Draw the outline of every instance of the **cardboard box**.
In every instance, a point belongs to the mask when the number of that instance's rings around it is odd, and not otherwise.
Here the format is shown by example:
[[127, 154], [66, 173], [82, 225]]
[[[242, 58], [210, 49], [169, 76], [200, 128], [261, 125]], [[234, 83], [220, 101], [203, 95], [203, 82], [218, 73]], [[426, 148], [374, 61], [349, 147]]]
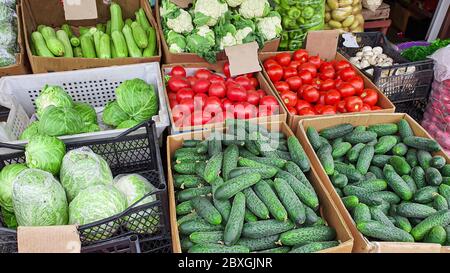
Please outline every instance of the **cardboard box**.
[[[314, 187], [320, 202], [320, 210], [321, 214], [328, 224], [336, 230], [337, 234], [337, 238], [341, 243], [339, 246], [320, 251], [322, 253], [350, 253], [353, 245], [353, 239], [347, 226], [344, 222], [342, 216], [335, 205], [331, 200], [330, 196], [320, 181], [313, 166], [310, 172], [306, 174], [308, 179]], [[212, 132], [208, 131], [202, 131], [200, 132], [193, 132], [179, 135], [169, 136], [167, 140], [167, 156], [169, 203], [169, 208], [171, 228], [172, 246], [174, 253], [182, 253], [181, 248], [177, 222], [175, 194], [172, 171], [172, 159], [176, 150], [182, 147], [183, 143], [183, 140], [192, 139], [204, 139]], [[273, 127], [282, 132], [288, 137], [294, 135], [285, 122], [273, 123], [263, 125], [271, 131]], [[220, 129], [220, 131], [224, 131], [226, 129]]]
[[[331, 196], [351, 231], [354, 238], [354, 245], [353, 252], [382, 253], [390, 253], [394, 252], [398, 253], [405, 252], [425, 253], [432, 252], [450, 252], [450, 246], [442, 246], [438, 244], [417, 243], [381, 242], [371, 242], [358, 231], [352, 218], [334, 188], [328, 176], [323, 168], [306, 135], [306, 129], [311, 126], [315, 128], [319, 131], [329, 127], [344, 123], [349, 123], [355, 126], [364, 125], [369, 125], [383, 123], [396, 123], [402, 119], [408, 121], [415, 135], [421, 137], [432, 138], [418, 123], [407, 114], [394, 113], [392, 114], [365, 114], [341, 116], [331, 116], [314, 119], [305, 119], [300, 121], [296, 135], [299, 139], [316, 171], [321, 182]], [[443, 151], [436, 153], [445, 157], [448, 163], [450, 163], [450, 159]]]
[[[115, 59], [83, 58], [51, 58], [36, 56], [32, 54], [30, 47], [32, 32], [36, 30], [38, 25], [42, 24], [57, 28], [61, 27], [61, 25], [67, 22], [71, 25], [77, 27], [82, 26], [88, 27], [94, 26], [98, 23], [106, 23], [110, 18], [109, 4], [105, 4], [103, 0], [96, 0], [98, 13], [98, 19], [66, 21], [65, 16], [64, 9], [59, 0], [36, 1], [30, 0], [24, 0], [22, 4], [23, 13], [22, 20], [23, 20], [26, 48], [33, 72], [34, 73], [42, 73], [83, 69], [101, 67], [152, 62], [160, 62], [161, 58], [160, 34], [156, 30], [157, 46], [157, 55], [149, 58], [119, 58]], [[139, 8], [143, 8], [151, 25], [156, 29], [158, 28], [155, 20], [152, 14], [152, 10], [147, 0], [117, 0], [116, 2], [122, 7], [123, 19], [135, 17], [135, 13]], [[74, 31], [77, 32], [75, 27]]]
[[[169, 118], [172, 125], [172, 133], [178, 133], [198, 130], [209, 129], [215, 127], [222, 127], [224, 123], [223, 121], [218, 122], [209, 124], [192, 126], [186, 126], [180, 127], [175, 123], [172, 111], [169, 104]], [[177, 64], [182, 66], [187, 69], [191, 68], [196, 70], [201, 68], [205, 68], [217, 73], [222, 73], [225, 61], [219, 61], [215, 64], [212, 64], [204, 62], [202, 63], [187, 63]], [[287, 114], [284, 108], [280, 106], [279, 109], [279, 114], [270, 116], [249, 119], [255, 122], [273, 122], [286, 121]], [[260, 84], [260, 89], [266, 91], [266, 94], [269, 95], [276, 96], [269, 84], [261, 73], [262, 72], [258, 72], [254, 74], [258, 80]], [[162, 78], [164, 79], [175, 65], [176, 64], [170, 64], [168, 65], [162, 65]], [[166, 101], [169, 103], [168, 93], [165, 85], [163, 85], [164, 89], [164, 93], [166, 97]]]
[[4, 67], [0, 67], [0, 78], [4, 76], [17, 75], [27, 74], [30, 72], [29, 63], [26, 54], [26, 49], [24, 41], [22, 22], [21, 18], [22, 10], [20, 5], [16, 5], [17, 21], [17, 40], [19, 47], [19, 51], [16, 55], [16, 63], [12, 65]]
[[[165, 39], [162, 27], [161, 19], [159, 9], [159, 1], [156, 1], [155, 9], [156, 17], [159, 29], [159, 34], [161, 38], [161, 43], [163, 51], [163, 60], [165, 64], [184, 63], [202, 63], [206, 60], [193, 53], [171, 53]], [[280, 37], [266, 42], [260, 52], [273, 52], [277, 51], [280, 41]], [[217, 54], [217, 60], [226, 60], [227, 58], [224, 51], [222, 51]]]
[[[307, 51], [308, 47], [314, 50], [314, 55], [317, 54], [323, 58], [329, 60], [333, 59], [338, 60], [346, 60], [346, 58], [336, 51], [336, 46], [331, 42], [331, 47], [317, 39], [311, 40], [311, 31], [308, 35], [307, 44]], [[395, 112], [395, 106], [380, 90], [375, 84], [358, 69], [355, 66], [354, 68], [358, 75], [362, 77], [366, 88], [370, 88], [376, 90], [379, 95], [379, 99], [377, 105], [384, 109], [383, 110], [371, 111], [371, 113], [391, 113]], [[297, 129], [298, 122], [303, 119], [308, 118], [328, 116], [329, 115], [311, 116], [307, 116], [291, 115], [282, 101], [279, 93], [276, 89], [269, 77], [264, 67], [263, 68], [263, 73], [273, 90], [279, 100], [280, 104], [282, 104], [288, 114], [287, 121], [288, 124], [295, 133]], [[261, 65], [268, 59], [274, 56], [280, 52], [272, 52], [270, 53], [261, 53], [259, 54]], [[331, 34], [326, 31], [317, 31], [315, 36], [319, 39], [325, 34], [324, 38], [329, 40], [335, 37], [326, 37]], [[357, 114], [359, 113], [347, 113], [343, 114], [336, 114], [339, 116], [344, 116]], [[334, 58], [326, 58], [326, 56], [334, 56]], [[337, 46], [337, 39], [336, 44]]]

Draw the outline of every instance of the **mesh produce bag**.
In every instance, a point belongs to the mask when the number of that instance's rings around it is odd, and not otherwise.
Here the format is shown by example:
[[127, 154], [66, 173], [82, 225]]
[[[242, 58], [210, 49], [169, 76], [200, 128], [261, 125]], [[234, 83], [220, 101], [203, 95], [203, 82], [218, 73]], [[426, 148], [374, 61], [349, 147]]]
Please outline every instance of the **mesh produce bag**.
[[18, 50], [17, 37], [17, 17], [16, 13], [14, 9], [15, 1], [7, 0], [0, 0], [0, 67], [10, 66], [16, 62], [15, 54]]
[[362, 15], [362, 9], [361, 0], [327, 0], [325, 7], [325, 29], [337, 29], [343, 32], [364, 32], [364, 19]]

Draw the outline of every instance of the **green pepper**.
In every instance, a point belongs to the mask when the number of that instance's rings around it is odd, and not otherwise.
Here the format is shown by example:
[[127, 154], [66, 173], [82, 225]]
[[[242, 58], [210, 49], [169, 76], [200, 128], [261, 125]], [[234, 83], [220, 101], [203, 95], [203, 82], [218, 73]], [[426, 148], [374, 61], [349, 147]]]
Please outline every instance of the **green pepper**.
[[301, 13], [302, 12], [298, 9], [294, 7], [292, 7], [288, 12], [288, 14], [289, 18], [294, 19], [296, 19], [300, 17]]
[[302, 12], [302, 17], [306, 19], [311, 19], [309, 18], [313, 17], [314, 13], [314, 9], [312, 7], [308, 6], [304, 8]]
[[298, 29], [297, 30], [289, 31], [289, 36], [290, 40], [303, 40], [303, 39], [305, 35], [305, 34], [302, 30]]
[[292, 4], [291, 5], [291, 0], [280, 0], [280, 6], [284, 9], [288, 10], [290, 9]]
[[298, 19], [297, 17], [297, 21], [298, 25], [304, 25], [305, 23], [305, 19], [303, 17], [299, 17]]
[[290, 18], [285, 16], [285, 17], [282, 18], [282, 23], [283, 29], [287, 30], [292, 29], [294, 29], [298, 27], [297, 24], [296, 20], [294, 20]]
[[294, 51], [302, 47], [303, 43], [302, 41], [294, 40], [296, 41], [291, 41], [290, 40], [289, 45], [288, 47], [289, 51]]

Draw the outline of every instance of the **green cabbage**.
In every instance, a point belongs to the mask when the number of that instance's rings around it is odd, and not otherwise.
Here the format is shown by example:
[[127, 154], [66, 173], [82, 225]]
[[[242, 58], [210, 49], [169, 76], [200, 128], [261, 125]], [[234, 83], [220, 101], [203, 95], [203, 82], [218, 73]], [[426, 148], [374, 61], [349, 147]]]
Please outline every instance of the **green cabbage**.
[[64, 89], [58, 86], [50, 86], [46, 85], [39, 95], [35, 100], [37, 116], [40, 118], [47, 107], [52, 105], [58, 107], [73, 107], [73, 101], [71, 97], [64, 91]]
[[93, 185], [105, 185], [112, 184], [113, 178], [112, 174], [107, 162], [99, 155], [95, 154], [90, 148], [86, 147], [81, 148], [69, 151], [63, 158], [60, 174], [61, 183], [66, 192], [69, 202], [77, 196], [79, 192]]
[[12, 196], [13, 182], [17, 175], [21, 172], [27, 168], [25, 164], [11, 164], [4, 167], [0, 172], [0, 206], [7, 211], [11, 212], [13, 211]]
[[19, 137], [19, 140], [29, 140], [36, 135], [40, 135], [39, 130], [39, 121], [34, 121], [25, 129]]
[[12, 229], [16, 229], [18, 225], [17, 222], [17, 220], [14, 213], [6, 210], [2, 207], [1, 210], [2, 219], [4, 223], [8, 228]]
[[129, 115], [122, 110], [119, 106], [117, 102], [118, 101], [110, 101], [106, 106], [103, 111], [103, 116], [102, 114], [103, 121], [105, 124], [116, 127], [121, 123], [126, 120], [130, 119]]
[[140, 79], [134, 79], [125, 81], [115, 90], [117, 102], [121, 109], [129, 115], [133, 119], [139, 122], [142, 122], [151, 119], [151, 117], [158, 113], [158, 99], [153, 86], [148, 84], [144, 81]]
[[62, 141], [55, 137], [48, 136], [42, 135], [38, 135], [31, 139], [25, 147], [26, 164], [30, 168], [35, 168], [50, 172], [55, 175], [58, 174], [61, 166], [62, 160], [65, 154], [65, 145]]
[[[154, 193], [157, 189], [145, 178], [138, 174], [132, 174], [128, 175], [119, 175], [114, 180], [114, 186], [126, 196], [127, 200], [127, 207], [135, 207], [151, 203], [156, 201], [156, 195], [149, 193]], [[153, 233], [157, 231], [160, 220], [158, 206], [155, 206], [145, 210], [145, 212], [140, 211], [132, 214], [125, 218], [127, 229], [140, 233]]]
[[82, 102], [75, 102], [73, 107], [79, 115], [81, 119], [85, 126], [91, 124], [97, 124], [97, 115], [95, 109], [90, 105], [86, 103]]
[[39, 126], [39, 131], [40, 133], [52, 136], [56, 136], [71, 135], [81, 133], [83, 130], [83, 123], [81, 118], [78, 112], [72, 108], [64, 107], [57, 107], [51, 106], [46, 108], [42, 115], [40, 119]]
[[68, 220], [68, 204], [64, 190], [59, 182], [55, 179], [51, 173], [36, 169], [26, 169], [19, 174], [13, 182], [13, 202], [14, 212], [19, 226], [39, 226], [66, 225]]
[[131, 128], [139, 124], [140, 123], [134, 120], [127, 120], [121, 123], [117, 126], [117, 129], [126, 129]]
[[84, 127], [82, 132], [84, 133], [88, 133], [101, 131], [101, 130], [98, 124], [87, 124], [89, 125], [85, 125], [85, 127]]

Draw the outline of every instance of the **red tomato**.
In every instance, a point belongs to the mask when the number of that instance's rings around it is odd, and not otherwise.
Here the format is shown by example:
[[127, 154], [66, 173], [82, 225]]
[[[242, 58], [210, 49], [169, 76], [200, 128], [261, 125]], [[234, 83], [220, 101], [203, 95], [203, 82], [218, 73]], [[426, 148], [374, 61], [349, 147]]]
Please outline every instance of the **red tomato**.
[[303, 70], [299, 72], [298, 75], [301, 79], [303, 84], [311, 84], [313, 79], [312, 73], [309, 71]]
[[304, 100], [302, 100], [298, 99], [296, 104], [295, 107], [298, 113], [301, 109], [302, 109], [306, 107], [312, 107], [310, 103]]
[[224, 75], [228, 78], [230, 78], [231, 77], [230, 72], [229, 66], [229, 62], [227, 62], [224, 64], [223, 71]]
[[201, 79], [208, 80], [209, 78], [212, 74], [212, 72], [206, 69], [200, 69], [196, 71], [194, 76], [199, 79]]
[[346, 113], [347, 111], [345, 105], [346, 107], [346, 102], [344, 101], [340, 101], [336, 106], [338, 112], [341, 113]]
[[300, 77], [298, 76], [294, 76], [287, 79], [286, 80], [290, 88], [290, 90], [295, 91], [295, 92], [298, 91], [302, 84], [302, 81]]
[[172, 115], [175, 122], [176, 122], [183, 119], [185, 116], [189, 116], [191, 112], [191, 110], [188, 103], [185, 102], [185, 103], [181, 105], [179, 104], [172, 108]]
[[194, 100], [191, 98], [186, 98], [188, 99], [184, 99], [180, 101], [178, 106], [176, 108], [179, 106], [182, 108], [186, 109], [185, 106], [186, 108], [187, 106], [187, 110], [188, 108], [191, 114], [193, 112], [195, 108], [194, 107]]
[[364, 87], [364, 83], [363, 79], [359, 76], [356, 76], [352, 78], [347, 82], [350, 84], [354, 87], [357, 95], [361, 95], [361, 94], [363, 91]]
[[212, 117], [211, 113], [203, 111], [195, 111], [191, 116], [191, 124], [195, 126], [207, 124], [211, 119]]
[[355, 95], [355, 91], [354, 87], [351, 84], [344, 82], [337, 87], [339, 92], [340, 92], [342, 97], [344, 98], [349, 97]]
[[228, 78], [225, 83], [227, 88], [230, 86], [236, 85], [239, 86], [235, 80], [231, 78]]
[[325, 105], [325, 99], [327, 92], [325, 91], [319, 91], [320, 97], [319, 95], [319, 99], [316, 103], [318, 104]]
[[297, 69], [288, 66], [284, 68], [284, 72], [283, 79], [285, 80], [291, 77], [297, 76]]
[[250, 80], [247, 76], [239, 76], [235, 78], [236, 83], [237, 83], [242, 86], [245, 90], [249, 90], [254, 89], [252, 84]]
[[193, 99], [193, 98], [195, 94], [191, 88], [182, 88], [184, 89], [180, 89], [177, 93], [176, 98], [179, 103], [181, 103], [182, 100], [187, 99]]
[[260, 95], [257, 91], [251, 90], [247, 92], [247, 102], [254, 105], [259, 105]]
[[287, 109], [289, 113], [289, 114], [293, 115], [297, 115], [297, 112], [295, 108], [293, 107], [289, 107], [291, 106], [287, 107]]
[[169, 105], [172, 110], [176, 105], [178, 105], [178, 101], [175, 99], [169, 99]]
[[260, 99], [260, 103], [259, 110], [260, 116], [271, 114], [278, 110], [279, 112], [279, 104], [276, 98], [273, 96], [267, 95], [269, 96], [264, 96], [264, 97]]
[[376, 106], [372, 106], [371, 109], [373, 111], [381, 110], [384, 109], [379, 106], [375, 105]]
[[335, 77], [335, 70], [332, 68], [328, 68], [324, 69], [319, 75], [320, 79], [324, 80], [329, 79], [334, 79]]
[[299, 98], [303, 96], [303, 94], [306, 89], [313, 88], [313, 86], [309, 84], [304, 84], [298, 89], [297, 93]]
[[198, 79], [196, 77], [192, 76], [188, 76], [187, 79], [188, 82], [190, 87], [191, 87], [195, 84]]
[[272, 65], [266, 69], [267, 71], [267, 73], [271, 81], [275, 83], [281, 80], [283, 76], [283, 70], [282, 66], [278, 65]]
[[208, 98], [208, 96], [204, 93], [197, 93], [194, 97], [194, 105], [196, 110], [199, 109], [203, 109], [206, 103], [206, 101]]
[[343, 81], [349, 81], [349, 80], [357, 75], [355, 71], [352, 67], [348, 67], [339, 71], [338, 74]]
[[244, 75], [247, 76], [249, 79], [254, 77], [254, 73], [248, 73]]
[[251, 77], [250, 79], [249, 77], [252, 86], [253, 86], [254, 89], [257, 89], [259, 86], [259, 82], [257, 78], [253, 77]]
[[289, 67], [291, 67], [297, 69], [299, 68], [297, 67], [301, 65], [301, 62], [299, 61], [294, 60], [292, 61], [291, 61], [289, 65], [287, 66]]
[[211, 96], [215, 96], [220, 98], [224, 98], [226, 95], [226, 88], [224, 84], [222, 83], [212, 83], [209, 87], [208, 95]]
[[293, 54], [293, 60], [302, 62], [306, 62], [308, 59], [308, 53], [307, 51], [303, 49], [298, 49], [300, 50], [296, 50]]
[[339, 71], [346, 68], [351, 68], [351, 64], [348, 61], [342, 60], [340, 61], [335, 62], [334, 67], [337, 71]]
[[317, 102], [319, 100], [320, 94], [318, 90], [314, 88], [311, 88], [304, 90], [303, 95], [303, 99], [308, 102]]
[[361, 112], [371, 111], [371, 106], [365, 103], [364, 103], [361, 109]]
[[339, 88], [342, 83], [343, 83], [345, 82], [340, 79], [340, 78], [336, 78], [338, 79], [335, 79], [335, 87], [338, 88]]
[[313, 64], [316, 68], [317, 69], [321, 66], [322, 62], [322, 61], [319, 56], [310, 56], [308, 60], [309, 62]]
[[275, 56], [275, 60], [282, 66], [288, 66], [291, 60], [291, 56], [290, 53], [284, 52], [283, 53], [279, 53]]
[[170, 91], [177, 92], [181, 89], [185, 88], [189, 88], [190, 86], [189, 82], [184, 78], [180, 77], [174, 77], [176, 76], [172, 77], [168, 80], [168, 86]]
[[168, 92], [168, 96], [169, 100], [174, 99], [176, 99], [176, 93], [174, 92]]
[[306, 108], [302, 108], [299, 112], [298, 110], [298, 115], [304, 116], [315, 115], [316, 115], [315, 111], [312, 108], [308, 107], [304, 107]]
[[335, 81], [331, 79], [327, 79], [322, 81], [321, 80], [320, 86], [320, 90], [325, 91], [327, 91], [335, 87]]
[[322, 113], [320, 114], [327, 115], [331, 115], [336, 114], [336, 107], [331, 105], [325, 105], [322, 110]]
[[234, 110], [235, 118], [242, 119], [246, 119], [253, 118], [258, 116], [258, 111], [257, 107], [253, 105], [246, 102], [239, 102], [234, 105]]
[[360, 96], [365, 104], [372, 106], [376, 105], [378, 101], [378, 92], [372, 89], [364, 89], [364, 90]]
[[362, 105], [363, 107], [363, 103], [362, 99], [356, 96], [350, 96], [345, 99], [346, 105], [346, 110], [349, 112], [357, 112], [361, 111]]
[[317, 69], [315, 65], [309, 62], [305, 62], [307, 63], [304, 63], [298, 67], [299, 72], [300, 72], [304, 70], [309, 71], [312, 75], [313, 78], [316, 77], [317, 73]]
[[325, 62], [327, 61], [323, 62], [322, 61], [321, 67], [320, 65], [319, 71], [322, 72], [325, 70], [329, 69], [333, 69], [334, 70], [333, 64], [330, 62]]
[[199, 79], [192, 87], [193, 91], [196, 93], [207, 93], [209, 89], [210, 85], [210, 81], [208, 80], [203, 79]]
[[215, 83], [223, 83], [224, 85], [225, 81], [224, 78], [216, 74], [212, 74], [210, 78], [209, 77], [209, 81], [212, 83], [210, 84]]
[[210, 111], [217, 111], [222, 109], [222, 102], [218, 97], [212, 96], [207, 98], [204, 109]]
[[178, 66], [174, 66], [171, 71], [170, 75], [172, 76], [181, 77], [186, 77], [186, 73], [185, 69], [181, 66], [177, 65]]
[[247, 97], [247, 93], [245, 89], [243, 87], [237, 86], [229, 86], [227, 90], [227, 98], [234, 102], [241, 102], [246, 101]]
[[225, 99], [222, 99], [222, 109], [223, 111], [227, 111], [227, 109], [228, 109], [233, 106], [233, 105], [232, 101], [227, 98], [223, 98]]
[[276, 89], [279, 93], [286, 91], [289, 91], [289, 87], [290, 88], [288, 83], [286, 82], [280, 81], [275, 83], [274, 84], [274, 85]]
[[333, 105], [337, 104], [340, 100], [341, 99], [341, 95], [340, 92], [335, 89], [332, 89], [326, 93], [325, 100], [325, 104], [329, 105]]
[[260, 99], [267, 95], [265, 91], [261, 89], [259, 89], [255, 91], [258, 93], [258, 94], [260, 98]]
[[287, 106], [293, 107], [296, 105], [297, 101], [297, 95], [295, 92], [289, 91], [283, 91], [282, 93], [281, 91], [281, 96], [282, 100], [285, 104]]
[[263, 65], [265, 69], [267, 69], [272, 66], [275, 65], [279, 65], [275, 59], [271, 58], [270, 58], [266, 60]]
[[318, 114], [322, 114], [323, 108], [324, 110], [325, 105], [321, 104], [316, 104], [313, 108], [316, 113]]

